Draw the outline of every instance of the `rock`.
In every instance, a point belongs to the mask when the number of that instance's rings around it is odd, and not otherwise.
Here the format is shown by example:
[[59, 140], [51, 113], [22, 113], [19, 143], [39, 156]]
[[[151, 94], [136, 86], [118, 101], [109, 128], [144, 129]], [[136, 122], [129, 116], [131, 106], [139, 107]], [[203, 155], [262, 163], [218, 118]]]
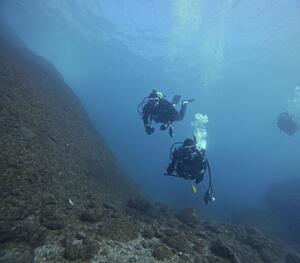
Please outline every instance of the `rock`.
[[164, 230], [164, 234], [167, 236], [174, 236], [178, 234], [178, 232], [172, 228], [167, 228], [169, 229]]
[[136, 257], [132, 257], [128, 259], [128, 263], [138, 263], [139, 262], [138, 259], [134, 258]]
[[134, 198], [136, 199], [130, 199], [127, 204], [128, 207], [132, 209], [134, 209], [140, 212], [145, 212], [152, 208], [152, 206], [149, 202], [144, 199], [140, 199]]
[[299, 243], [300, 239], [299, 240], [300, 234], [300, 197], [299, 193], [300, 185], [300, 180], [299, 176], [294, 178], [289, 178], [279, 182], [273, 184], [267, 189], [266, 197], [268, 205], [272, 211], [282, 222], [284, 224], [288, 227], [293, 234], [291, 238], [295, 242]]
[[205, 231], [201, 230], [202, 231], [196, 231], [195, 234], [196, 236], [202, 239], [206, 239], [207, 240], [208, 239], [208, 235]]
[[185, 224], [189, 225], [190, 224], [196, 224], [200, 221], [198, 212], [197, 210], [192, 208], [187, 208], [189, 209], [185, 209], [180, 212], [177, 217], [178, 217], [179, 220]]
[[87, 239], [87, 234], [85, 232], [81, 231], [76, 231], [75, 233], [75, 237], [80, 240], [84, 240]]
[[172, 257], [173, 255], [172, 251], [167, 247], [164, 245], [160, 245], [162, 246], [155, 247], [152, 252], [152, 256], [156, 259], [160, 261], [163, 261]]
[[0, 263], [31, 263], [33, 259], [33, 257], [32, 252], [30, 248], [25, 246], [15, 245], [17, 246], [15, 246], [11, 248], [4, 248], [0, 250], [2, 250], [2, 254], [0, 256]]
[[157, 204], [159, 213], [163, 214], [163, 216], [167, 216], [168, 214], [172, 214], [173, 210], [172, 212], [171, 208], [163, 204]]
[[164, 237], [163, 240], [163, 241], [168, 247], [173, 248], [178, 252], [189, 253], [191, 252], [191, 248], [188, 241], [187, 240], [182, 234], [178, 233], [179, 234]]
[[64, 223], [64, 219], [62, 213], [64, 213], [60, 210], [56, 209], [56, 207], [54, 206], [49, 206], [51, 207], [47, 207], [42, 211], [40, 219], [40, 223], [47, 228], [51, 230], [58, 230], [64, 228], [65, 224]]
[[180, 261], [178, 262], [183, 263], [187, 263], [191, 262], [191, 260], [189, 256], [185, 254], [181, 253], [179, 253]]
[[153, 234], [154, 236], [155, 237], [159, 239], [161, 239], [165, 236], [164, 235], [161, 231], [157, 230], [156, 231], [155, 230]]
[[12, 241], [16, 238], [16, 234], [14, 232], [10, 231], [0, 231], [0, 243], [2, 243]]
[[259, 209], [249, 208], [247, 209], [243, 209], [237, 210], [231, 214], [231, 222], [235, 224], [237, 224], [253, 226], [268, 234], [279, 237], [282, 239], [288, 239], [288, 234], [290, 234], [289, 232], [282, 222], [281, 223], [275, 215], [270, 212], [265, 209]]
[[266, 249], [263, 248], [258, 250], [258, 253], [263, 263], [264, 262], [281, 263], [281, 261], [279, 262], [277, 257], [276, 254], [274, 256], [274, 251], [273, 251]]
[[[88, 204], [88, 193], [94, 203], [89, 205], [99, 208], [99, 199], [102, 203], [112, 203], [117, 207], [123, 207], [129, 198], [137, 198], [141, 196], [129, 178], [122, 170], [118, 162], [89, 119], [79, 99], [67, 85], [52, 63], [31, 51], [16, 38], [12, 37], [10, 30], [3, 32], [3, 20], [0, 24], [0, 169], [1, 176], [0, 185], [0, 242], [3, 246], [9, 245], [14, 246], [26, 243], [33, 249], [45, 242], [45, 235], [49, 234], [50, 238], [59, 238], [66, 230], [67, 226], [78, 225], [78, 213], [82, 212]], [[36, 222], [27, 225], [26, 219], [32, 215], [36, 216]], [[88, 221], [94, 221], [89, 214]], [[2, 229], [4, 225], [10, 227]]]
[[29, 222], [24, 221], [24, 222], [18, 224], [14, 229], [14, 233], [18, 242], [22, 242], [26, 244], [30, 244], [32, 246], [31, 247], [35, 248], [39, 246], [45, 241], [47, 234], [47, 233], [46, 229], [36, 222]]
[[300, 256], [293, 253], [293, 254], [290, 253], [286, 255], [285, 258], [285, 263], [300, 263]]
[[142, 232], [142, 237], [144, 237], [146, 239], [152, 239], [154, 236], [154, 232], [151, 230], [153, 229], [147, 228]]
[[117, 210], [113, 205], [106, 203], [104, 203], [103, 206], [105, 209], [112, 210], [113, 212], [117, 212]]
[[64, 251], [63, 247], [61, 247], [59, 243], [57, 244], [50, 244], [44, 245], [39, 247], [34, 250], [34, 263], [58, 263], [63, 262], [63, 251]]
[[221, 234], [222, 232], [222, 230], [219, 224], [217, 224], [210, 222], [205, 222], [203, 225], [204, 228], [206, 232], [208, 231], [213, 233], [216, 234]]
[[81, 221], [86, 222], [93, 223], [99, 221], [101, 217], [100, 213], [95, 209], [89, 208], [91, 209], [88, 209], [82, 212], [81, 216], [80, 217]]
[[100, 228], [97, 232], [99, 234], [103, 236], [104, 237], [114, 240], [120, 241], [127, 242], [133, 239], [137, 238], [140, 232], [140, 227], [138, 223], [134, 221], [127, 218], [119, 218], [115, 219], [112, 219], [105, 222]]
[[194, 260], [194, 263], [209, 263], [207, 259], [199, 256], [196, 256]]
[[64, 244], [65, 248], [64, 253], [64, 258], [68, 259], [69, 260], [79, 260], [79, 259], [83, 260], [87, 260], [93, 257], [97, 251], [97, 247], [95, 242], [86, 239], [84, 240], [80, 240], [73, 237], [69, 237], [65, 239]]
[[236, 254], [226, 245], [221, 242], [222, 241], [218, 241], [216, 242], [210, 246], [210, 251], [214, 254], [222, 258], [230, 260], [233, 263], [241, 263], [241, 262], [238, 258]]

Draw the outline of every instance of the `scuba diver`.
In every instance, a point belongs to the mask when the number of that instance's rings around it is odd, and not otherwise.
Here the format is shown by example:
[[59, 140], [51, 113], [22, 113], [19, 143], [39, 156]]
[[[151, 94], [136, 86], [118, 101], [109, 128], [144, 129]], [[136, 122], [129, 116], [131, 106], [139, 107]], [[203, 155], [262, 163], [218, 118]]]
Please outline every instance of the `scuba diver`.
[[295, 120], [292, 115], [291, 115], [287, 112], [283, 112], [279, 114], [277, 121], [277, 126], [279, 129], [279, 130], [284, 132], [289, 135], [294, 135], [299, 128], [299, 125]]
[[195, 100], [182, 100], [181, 110], [178, 112], [175, 107], [179, 102], [181, 100], [181, 96], [177, 95], [174, 96], [171, 102], [166, 99], [164, 94], [153, 89], [149, 96], [145, 98], [138, 106], [138, 111], [141, 116], [142, 117], [146, 133], [149, 135], [154, 132], [154, 127], [151, 126], [152, 121], [155, 121], [157, 123], [161, 123], [160, 129], [164, 131], [169, 128], [169, 134], [172, 138], [174, 135], [172, 124], [175, 121], [180, 121], [183, 119], [186, 112], [188, 102], [189, 103]]
[[[178, 142], [173, 144], [170, 151], [170, 162], [168, 166], [166, 175], [184, 178], [184, 179], [189, 180], [195, 180], [195, 184], [199, 184], [203, 179], [206, 170], [208, 170], [209, 178], [209, 186], [204, 196], [204, 200], [206, 204], [213, 203], [215, 199], [212, 194], [213, 194], [212, 184], [211, 177], [211, 172], [208, 160], [207, 160], [204, 149], [199, 150], [196, 145], [195, 140], [189, 138], [184, 140], [184, 142]], [[174, 146], [180, 144], [180, 147], [173, 150]], [[194, 190], [194, 184], [193, 187]]]

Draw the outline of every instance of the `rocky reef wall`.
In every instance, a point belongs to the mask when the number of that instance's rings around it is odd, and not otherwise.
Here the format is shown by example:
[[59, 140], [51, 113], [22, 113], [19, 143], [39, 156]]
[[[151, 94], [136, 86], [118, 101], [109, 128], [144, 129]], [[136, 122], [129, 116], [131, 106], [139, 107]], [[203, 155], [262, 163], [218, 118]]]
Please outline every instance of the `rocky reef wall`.
[[294, 234], [290, 236], [290, 240], [295, 243], [300, 247], [300, 191], [299, 193], [300, 185], [300, 177], [291, 177], [293, 178], [288, 178], [279, 182], [272, 184], [267, 191], [267, 195], [266, 196], [269, 207], [282, 223], [289, 228], [290, 232]]
[[[87, 207], [108, 202], [117, 206], [122, 206], [130, 198], [138, 195], [130, 180], [124, 173], [105, 143], [90, 122], [79, 100], [67, 85], [51, 63], [31, 52], [15, 38], [11, 38], [7, 34], [0, 36], [0, 229], [0, 240], [2, 232], [5, 238], [18, 239], [19, 232], [16, 227], [23, 226], [25, 221], [29, 219], [33, 223], [30, 227], [37, 227], [36, 233], [43, 232], [43, 227], [50, 229], [63, 228], [66, 223]], [[15, 229], [13, 233], [7, 234], [11, 229]], [[106, 103], [103, 98], [99, 103]]]

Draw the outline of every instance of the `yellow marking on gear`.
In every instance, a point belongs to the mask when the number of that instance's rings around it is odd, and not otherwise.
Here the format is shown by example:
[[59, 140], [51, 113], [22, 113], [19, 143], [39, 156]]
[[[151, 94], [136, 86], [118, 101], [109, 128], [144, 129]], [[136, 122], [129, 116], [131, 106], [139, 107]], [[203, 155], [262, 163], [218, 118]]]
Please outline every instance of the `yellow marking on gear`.
[[195, 185], [193, 183], [192, 186], [192, 192], [195, 193], [197, 192], [197, 189]]

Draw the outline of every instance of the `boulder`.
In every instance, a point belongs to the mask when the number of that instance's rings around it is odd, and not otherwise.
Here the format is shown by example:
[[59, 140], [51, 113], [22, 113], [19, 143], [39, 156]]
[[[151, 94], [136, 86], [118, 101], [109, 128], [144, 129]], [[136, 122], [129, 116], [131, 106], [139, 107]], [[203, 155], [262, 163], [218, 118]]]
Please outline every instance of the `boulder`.
[[300, 243], [300, 195], [299, 191], [300, 187], [300, 177], [295, 177], [293, 178], [289, 178], [273, 184], [268, 188], [266, 196], [267, 203], [270, 208], [275, 215], [282, 221], [282, 223], [286, 225], [293, 234], [293, 238], [296, 242]]

